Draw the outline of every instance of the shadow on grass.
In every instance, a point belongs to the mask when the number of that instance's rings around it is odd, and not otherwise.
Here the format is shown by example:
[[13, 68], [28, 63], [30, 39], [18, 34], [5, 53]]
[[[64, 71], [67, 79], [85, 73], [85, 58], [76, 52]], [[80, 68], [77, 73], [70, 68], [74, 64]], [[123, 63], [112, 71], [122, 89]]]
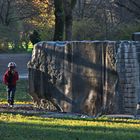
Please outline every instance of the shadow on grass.
[[41, 124], [37, 123], [35, 125], [35, 121], [34, 123], [8, 123], [4, 121], [0, 121], [0, 139], [3, 140], [49, 140], [95, 140], [136, 140], [140, 139], [140, 129], [128, 128], [115, 128], [115, 126], [112, 128], [108, 126], [70, 126], [66, 125], [50, 124], [50, 120], [46, 120], [45, 119], [44, 124], [42, 120]]
[[[17, 115], [19, 114], [25, 116], [25, 117], [28, 116], [37, 116], [39, 117], [34, 119], [36, 120], [40, 120], [38, 121], [42, 120], [49, 118], [63, 120], [70, 120], [85, 121], [99, 123], [99, 122], [102, 123], [112, 123], [116, 124], [114, 123], [118, 124], [116, 123], [122, 124], [120, 123], [125, 124], [123, 123], [128, 124], [140, 124], [140, 120], [134, 119], [125, 119], [109, 118], [101, 118], [103, 117], [95, 118], [81, 118], [79, 114], [79, 116], [73, 113], [68, 113], [56, 112], [51, 112], [51, 118], [50, 115], [46, 112], [48, 111], [42, 110], [44, 111], [39, 110], [41, 111], [38, 110], [38, 112], [31, 112], [29, 111], [28, 113], [26, 112], [27, 110], [19, 112], [15, 110], [16, 111], [9, 110], [8, 111], [0, 112], [0, 114], [3, 113]], [[46, 115], [46, 117], [41, 117], [42, 115]], [[60, 117], [59, 118], [59, 113], [62, 116]], [[73, 118], [71, 115], [71, 114], [73, 114]], [[54, 113], [54, 118], [53, 116]], [[58, 113], [58, 118], [57, 116]], [[70, 114], [70, 116], [68, 115]], [[47, 116], [48, 114], [48, 118]], [[33, 121], [33, 118], [32, 119]]]
[[[103, 117], [95, 118], [81, 118], [80, 115], [78, 116], [77, 117], [75, 113], [75, 116], [74, 115], [74, 113], [69, 113], [72, 114], [73, 114], [74, 117], [71, 117], [70, 118], [68, 114], [68, 117], [66, 117], [65, 117], [67, 113], [64, 113], [64, 117], [59, 118], [61, 117], [54, 117], [54, 118], [62, 120], [66, 119], [64, 120], [75, 120], [79, 121], [77, 120], [81, 121], [98, 122], [105, 123], [106, 122], [115, 123], [113, 124], [118, 123], [133, 124], [140, 124], [140, 120], [136, 119], [124, 119], [122, 118], [123, 119], [118, 118], [120, 119], [114, 118], [101, 118]], [[44, 117], [40, 118], [38, 120], [44, 119]], [[55, 113], [60, 113], [58, 112], [54, 112], [54, 116], [55, 116]], [[60, 114], [63, 114], [61, 111]], [[46, 115], [47, 117], [47, 113], [46, 111]], [[23, 115], [27, 116], [24, 114], [23, 114]], [[52, 116], [51, 118], [53, 118]]]

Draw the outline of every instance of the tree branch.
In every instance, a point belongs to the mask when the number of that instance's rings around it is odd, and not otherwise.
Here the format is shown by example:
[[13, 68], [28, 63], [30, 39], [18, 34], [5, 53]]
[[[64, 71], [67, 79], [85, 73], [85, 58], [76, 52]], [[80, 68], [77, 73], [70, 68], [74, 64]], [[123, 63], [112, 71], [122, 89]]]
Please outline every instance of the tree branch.
[[7, 0], [7, 10], [5, 16], [5, 23], [8, 27], [9, 23], [9, 20], [8, 19], [10, 8], [11, 4], [10, 1]]
[[28, 15], [20, 17], [21, 16], [17, 17], [13, 17], [9, 19], [9, 20], [13, 22], [26, 19], [32, 18], [38, 15], [38, 13], [34, 13], [29, 15]]
[[135, 3], [137, 2], [133, 0], [129, 0], [132, 4], [133, 2], [133, 6], [134, 5], [139, 9], [140, 9], [140, 5], [137, 3]]
[[130, 8], [125, 5], [118, 2], [115, 2], [115, 4], [123, 8], [124, 8], [131, 13], [135, 14], [138, 18], [140, 15], [140, 13], [135, 10], [134, 10]]
[[4, 0], [1, 5], [0, 14], [1, 23], [5, 22], [4, 21], [3, 18], [2, 13], [4, 6]]

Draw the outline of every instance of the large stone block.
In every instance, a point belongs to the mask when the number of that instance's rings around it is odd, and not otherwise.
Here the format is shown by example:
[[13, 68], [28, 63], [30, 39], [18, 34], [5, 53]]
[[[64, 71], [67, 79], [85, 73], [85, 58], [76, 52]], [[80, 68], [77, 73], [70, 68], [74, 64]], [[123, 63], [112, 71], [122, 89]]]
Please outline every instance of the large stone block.
[[135, 111], [133, 109], [137, 103], [138, 94], [140, 89], [138, 88], [139, 82], [139, 67], [136, 50], [138, 43], [134, 42], [126, 41], [117, 42], [103, 41], [85, 41], [77, 42], [79, 41], [67, 42], [47, 42], [43, 41], [45, 42], [40, 42], [34, 46], [32, 57], [28, 64], [29, 72], [29, 92], [33, 99], [39, 106], [43, 103], [44, 104], [48, 101], [52, 103], [55, 108], [60, 111], [82, 113], [90, 115], [96, 115], [104, 113], [126, 113], [128, 105], [128, 97], [131, 97], [134, 102], [129, 98], [129, 112], [132, 113]]
[[110, 47], [113, 51], [114, 42], [96, 42], [41, 42], [35, 45], [33, 50], [32, 57], [28, 64], [29, 72], [29, 90], [30, 94], [37, 103], [40, 104], [42, 100], [47, 100], [51, 101], [56, 108], [60, 111], [73, 112], [82, 113], [92, 115], [96, 115], [100, 112], [116, 112], [117, 110], [116, 102], [119, 100], [116, 97], [115, 91], [116, 86], [115, 86], [117, 79], [117, 73], [115, 70], [115, 64], [112, 56], [113, 54], [108, 51]]
[[136, 41], [140, 41], [140, 32], [136, 32], [132, 34], [132, 40]]

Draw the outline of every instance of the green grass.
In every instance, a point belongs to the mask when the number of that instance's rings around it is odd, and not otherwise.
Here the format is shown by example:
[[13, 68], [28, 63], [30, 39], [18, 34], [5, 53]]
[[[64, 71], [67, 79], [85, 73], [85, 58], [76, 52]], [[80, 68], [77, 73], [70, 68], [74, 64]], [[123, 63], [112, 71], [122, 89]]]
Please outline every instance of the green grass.
[[[140, 138], [140, 120], [122, 119], [111, 119], [107, 118], [89, 119], [83, 119], [79, 118], [75, 119], [67, 118], [58, 119], [54, 118], [44, 118], [37, 116], [27, 116], [25, 115], [0, 113], [0, 140], [139, 140]], [[26, 80], [20, 80], [17, 84], [17, 88], [15, 100], [22, 103], [25, 102], [30, 102], [31, 100], [30, 96], [28, 94], [28, 81]], [[0, 97], [1, 103], [7, 102], [6, 101], [6, 92], [4, 84], [0, 84]]]
[[68, 119], [64, 119], [44, 118], [32, 116], [27, 116], [7, 114], [1, 114], [0, 117], [0, 138], [3, 140], [139, 140], [140, 138], [140, 120], [123, 120], [117, 119], [119, 120], [114, 120], [105, 118], [95, 119], [80, 120]]
[[9, 43], [7, 44], [9, 44], [8, 47], [9, 48], [1, 48], [1, 45], [0, 48], [0, 53], [31, 53], [33, 48], [33, 46], [31, 42], [28, 43], [28, 49], [26, 49], [25, 42], [22, 42], [22, 47], [20, 46], [16, 47], [18, 48], [13, 48], [12, 44], [13, 45], [14, 44]]
[[[31, 101], [31, 97], [28, 93], [28, 80], [21, 80], [21, 79], [17, 82], [17, 86], [15, 96], [15, 102], [30, 102]], [[7, 101], [7, 97], [6, 86], [2, 83], [0, 83], [0, 101], [1, 103], [5, 103]]]

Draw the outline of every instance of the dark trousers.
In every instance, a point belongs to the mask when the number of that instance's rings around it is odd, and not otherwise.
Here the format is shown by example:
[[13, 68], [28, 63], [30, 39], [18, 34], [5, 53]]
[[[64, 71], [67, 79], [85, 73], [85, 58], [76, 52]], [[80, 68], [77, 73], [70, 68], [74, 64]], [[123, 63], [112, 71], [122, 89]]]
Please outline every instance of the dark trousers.
[[13, 105], [14, 104], [14, 100], [16, 88], [16, 86], [8, 86], [7, 89], [7, 100], [10, 105]]

